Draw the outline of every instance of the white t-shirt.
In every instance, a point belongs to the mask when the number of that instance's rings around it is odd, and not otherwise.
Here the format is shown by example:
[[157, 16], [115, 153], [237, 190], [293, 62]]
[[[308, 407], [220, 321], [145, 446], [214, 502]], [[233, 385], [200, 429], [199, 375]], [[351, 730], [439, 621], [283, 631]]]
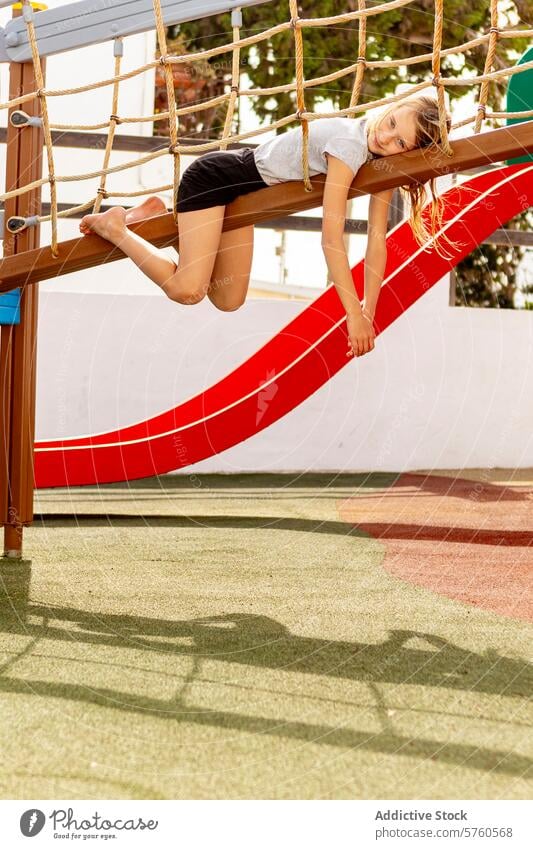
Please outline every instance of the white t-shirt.
[[[354, 119], [340, 116], [309, 121], [308, 158], [310, 176], [327, 172], [327, 160], [325, 154], [328, 153], [342, 160], [355, 174], [363, 164], [373, 157], [368, 148], [366, 132], [366, 118]], [[254, 151], [256, 166], [263, 180], [269, 185], [285, 181], [303, 180], [302, 153], [302, 127], [298, 126], [259, 145]]]

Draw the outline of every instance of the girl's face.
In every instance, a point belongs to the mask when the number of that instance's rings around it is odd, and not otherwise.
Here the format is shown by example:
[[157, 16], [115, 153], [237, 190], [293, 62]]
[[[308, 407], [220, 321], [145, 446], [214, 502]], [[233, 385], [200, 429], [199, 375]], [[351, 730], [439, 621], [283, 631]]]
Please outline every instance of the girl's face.
[[368, 147], [371, 153], [381, 156], [386, 156], [414, 149], [416, 145], [416, 130], [415, 111], [413, 107], [404, 104], [395, 106], [373, 121], [369, 122], [368, 131]]

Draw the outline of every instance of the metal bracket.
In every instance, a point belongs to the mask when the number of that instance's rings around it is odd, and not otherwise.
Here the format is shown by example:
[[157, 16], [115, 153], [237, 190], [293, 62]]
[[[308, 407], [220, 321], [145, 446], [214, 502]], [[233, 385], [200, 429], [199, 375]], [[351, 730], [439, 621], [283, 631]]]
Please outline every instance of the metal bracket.
[[[141, 32], [153, 30], [155, 26], [152, 0], [107, 0], [100, 2], [93, 0], [83, 0], [40, 12], [34, 16], [34, 26], [41, 57], [77, 49], [82, 47]], [[262, 4], [273, 0], [162, 0], [161, 5], [164, 22], [167, 26], [218, 14], [235, 11], [240, 8]], [[24, 20], [22, 16], [8, 22], [5, 28], [2, 50], [0, 43], [0, 62], [7, 54], [7, 61], [23, 62], [31, 59], [31, 52]]]
[[32, 23], [34, 19], [34, 15], [33, 8], [29, 5], [22, 5], [22, 16], [25, 23]]
[[42, 127], [42, 118], [39, 116], [31, 116], [22, 110], [14, 110], [10, 116], [10, 123], [15, 127], [20, 128], [28, 126]]
[[39, 218], [38, 215], [27, 217], [17, 216], [11, 216], [7, 221], [7, 230], [12, 234], [17, 234], [32, 226], [37, 226], [39, 222]]

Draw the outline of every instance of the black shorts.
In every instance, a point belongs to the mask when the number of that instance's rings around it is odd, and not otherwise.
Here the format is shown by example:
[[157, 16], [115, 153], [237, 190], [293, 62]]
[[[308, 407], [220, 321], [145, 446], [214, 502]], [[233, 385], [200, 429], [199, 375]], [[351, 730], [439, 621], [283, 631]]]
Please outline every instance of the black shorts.
[[241, 195], [256, 191], [267, 186], [259, 173], [255, 164], [253, 149], [245, 148], [236, 151], [212, 151], [199, 157], [184, 170], [178, 189], [177, 212], [183, 212], [201, 209], [218, 205], [226, 205]]

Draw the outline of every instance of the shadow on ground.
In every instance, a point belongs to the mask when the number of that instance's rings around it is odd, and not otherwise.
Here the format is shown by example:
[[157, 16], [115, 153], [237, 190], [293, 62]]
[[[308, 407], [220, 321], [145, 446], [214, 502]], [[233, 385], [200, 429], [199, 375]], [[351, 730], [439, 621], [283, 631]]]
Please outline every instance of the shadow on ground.
[[[380, 753], [401, 754], [524, 778], [533, 771], [533, 761], [515, 752], [404, 736], [387, 727], [378, 733], [360, 732], [350, 728], [267, 718], [202, 708], [194, 710], [177, 695], [172, 699], [160, 699], [106, 688], [9, 676], [10, 668], [23, 657], [31, 654], [35, 645], [43, 639], [131, 649], [189, 657], [193, 661], [207, 658], [226, 664], [324, 676], [324, 692], [331, 677], [363, 682], [371, 686], [384, 683], [473, 692], [528, 699], [533, 689], [533, 667], [522, 660], [507, 657], [491, 650], [481, 654], [469, 651], [426, 631], [390, 630], [387, 640], [376, 644], [310, 638], [292, 633], [281, 623], [267, 616], [234, 613], [179, 621], [113, 614], [31, 603], [29, 596], [31, 566], [7, 564], [0, 566], [0, 630], [11, 635], [24, 635], [29, 642], [0, 667], [0, 691], [72, 700], [170, 720], [289, 738], [332, 746], [361, 748]], [[427, 643], [428, 649], [420, 648], [420, 639]], [[408, 645], [416, 637], [417, 646]]]

